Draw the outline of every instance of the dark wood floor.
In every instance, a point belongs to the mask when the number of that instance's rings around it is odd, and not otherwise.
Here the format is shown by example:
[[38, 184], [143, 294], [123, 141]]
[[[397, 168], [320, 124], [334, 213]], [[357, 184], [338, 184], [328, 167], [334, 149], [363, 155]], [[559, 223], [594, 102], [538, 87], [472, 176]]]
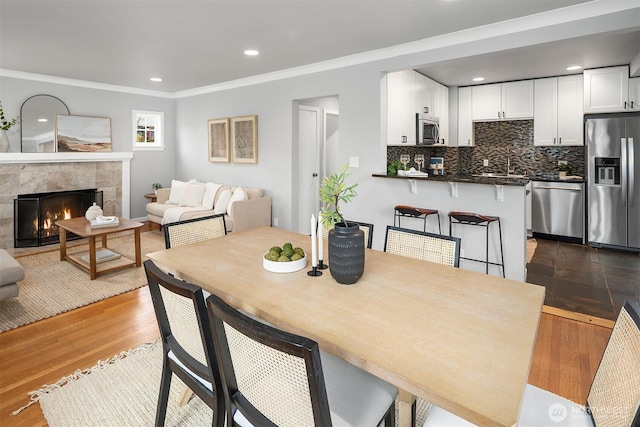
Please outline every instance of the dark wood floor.
[[610, 320], [615, 320], [625, 299], [633, 299], [640, 300], [640, 254], [604, 249], [593, 248], [588, 246], [541, 239], [537, 238], [537, 247], [531, 261], [527, 266], [527, 282], [545, 286], [546, 290], [545, 305]]

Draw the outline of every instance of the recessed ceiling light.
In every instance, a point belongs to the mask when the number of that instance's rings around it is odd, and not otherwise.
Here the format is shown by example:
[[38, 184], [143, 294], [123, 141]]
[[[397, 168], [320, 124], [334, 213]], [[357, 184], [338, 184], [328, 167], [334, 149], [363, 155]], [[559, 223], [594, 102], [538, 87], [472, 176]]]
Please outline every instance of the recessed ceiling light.
[[46, 122], [49, 120], [46, 118], [40, 118], [36, 121], [41, 122]]
[[567, 71], [571, 71], [581, 69], [582, 67], [578, 65], [572, 65], [574, 66], [570, 66], [566, 68]]
[[256, 50], [250, 49], [244, 51], [244, 54], [248, 56], [255, 56], [259, 54], [260, 53]]
[[474, 80], [472, 81], [477, 82], [484, 81], [484, 77], [476, 77], [472, 79]]
[[151, 81], [156, 82], [161, 82], [162, 80], [162, 78], [157, 77], [154, 77], [150, 78]]

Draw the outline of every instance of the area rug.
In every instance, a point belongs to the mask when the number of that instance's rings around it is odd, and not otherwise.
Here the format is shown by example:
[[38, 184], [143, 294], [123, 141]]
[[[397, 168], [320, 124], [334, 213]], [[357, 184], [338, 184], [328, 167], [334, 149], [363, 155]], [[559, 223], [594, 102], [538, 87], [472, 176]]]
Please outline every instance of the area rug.
[[[20, 292], [18, 297], [0, 301], [0, 333], [32, 322], [53, 316], [146, 285], [146, 279], [144, 268], [128, 268], [99, 276], [94, 280], [90, 280], [88, 273], [65, 261], [60, 261], [58, 250], [45, 252], [16, 258], [25, 270], [25, 279], [19, 282]], [[108, 239], [108, 247], [130, 258], [135, 259], [134, 238], [132, 233], [119, 237]], [[144, 254], [165, 248], [163, 235], [157, 231], [141, 232], [141, 247], [144, 261]], [[71, 253], [88, 250], [88, 243], [69, 248], [67, 252]]]
[[[40, 390], [29, 393], [32, 401], [28, 404], [40, 403], [44, 416], [50, 427], [87, 426], [149, 426], [154, 424], [157, 400], [161, 374], [162, 354], [162, 343], [158, 340], [152, 343], [145, 344], [104, 361], [100, 361], [92, 368], [85, 370], [79, 370], [51, 385], [46, 385]], [[211, 424], [212, 412], [197, 396], [193, 397], [186, 406], [180, 407], [176, 404], [185, 387], [181, 380], [174, 375], [168, 402], [166, 426], [202, 426]], [[418, 425], [423, 425], [430, 405], [419, 399], [416, 410]]]

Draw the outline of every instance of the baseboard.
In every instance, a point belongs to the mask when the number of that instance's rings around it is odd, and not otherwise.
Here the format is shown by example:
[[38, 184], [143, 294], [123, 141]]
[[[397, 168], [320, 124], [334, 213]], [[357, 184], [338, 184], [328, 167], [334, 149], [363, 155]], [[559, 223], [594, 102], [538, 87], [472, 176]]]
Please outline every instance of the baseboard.
[[561, 309], [554, 307], [543, 305], [542, 312], [548, 314], [573, 320], [604, 327], [612, 329], [616, 321], [601, 318], [584, 314]]

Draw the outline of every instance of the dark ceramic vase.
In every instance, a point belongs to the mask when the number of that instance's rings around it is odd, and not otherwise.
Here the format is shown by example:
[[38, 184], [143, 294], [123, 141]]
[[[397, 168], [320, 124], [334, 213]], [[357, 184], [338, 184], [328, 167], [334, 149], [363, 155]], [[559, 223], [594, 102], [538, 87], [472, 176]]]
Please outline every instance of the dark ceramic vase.
[[333, 230], [329, 230], [328, 237], [329, 269], [332, 276], [338, 283], [348, 285], [356, 283], [362, 275], [364, 271], [365, 257], [365, 250], [364, 233], [359, 227], [358, 223], [350, 223], [346, 224], [342, 222], [336, 224]]

